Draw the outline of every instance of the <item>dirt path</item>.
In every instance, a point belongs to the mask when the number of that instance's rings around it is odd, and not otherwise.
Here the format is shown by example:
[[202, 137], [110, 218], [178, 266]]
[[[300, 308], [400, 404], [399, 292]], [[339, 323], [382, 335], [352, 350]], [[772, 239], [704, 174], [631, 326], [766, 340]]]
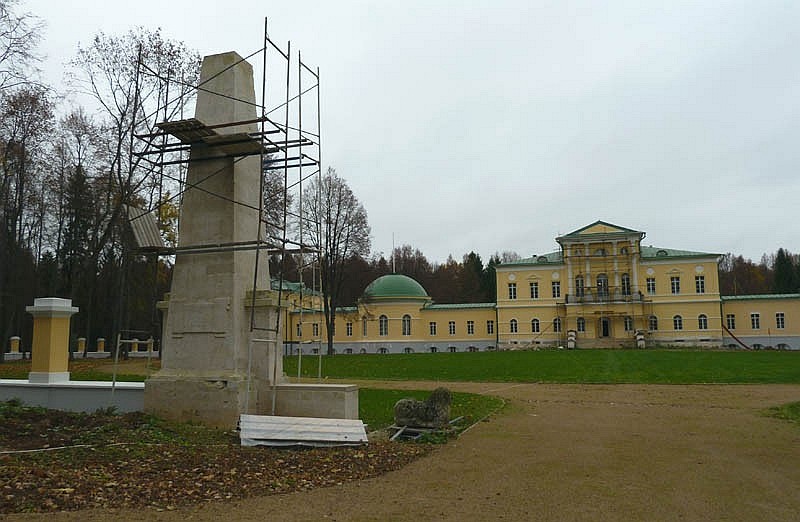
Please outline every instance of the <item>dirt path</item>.
[[[487, 384], [448, 384], [453, 390], [489, 393], [507, 398], [510, 404], [504, 413], [474, 427], [457, 440], [403, 469], [375, 479], [308, 492], [251, 499], [233, 503], [208, 504], [173, 512], [102, 511], [9, 517], [21, 520], [240, 520], [244, 521], [281, 520], [518, 520], [602, 520], [617, 521], [688, 520], [795, 521], [800, 514], [800, 426], [760, 415], [768, 407], [800, 399], [800, 386], [690, 386]], [[402, 383], [368, 383], [372, 387], [431, 388], [435, 383]]]

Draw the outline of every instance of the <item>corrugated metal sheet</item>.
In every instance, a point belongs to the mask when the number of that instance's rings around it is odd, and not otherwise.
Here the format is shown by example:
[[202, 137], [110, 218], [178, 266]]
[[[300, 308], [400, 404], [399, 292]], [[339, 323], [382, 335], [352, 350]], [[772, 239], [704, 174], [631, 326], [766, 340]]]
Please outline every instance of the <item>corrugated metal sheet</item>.
[[158, 229], [154, 214], [132, 206], [127, 206], [126, 209], [129, 223], [131, 227], [138, 248], [145, 250], [157, 250], [166, 248]]
[[340, 446], [359, 445], [367, 443], [367, 436], [362, 420], [272, 416], [241, 414], [240, 419], [240, 439], [243, 446], [265, 445], [270, 446]]

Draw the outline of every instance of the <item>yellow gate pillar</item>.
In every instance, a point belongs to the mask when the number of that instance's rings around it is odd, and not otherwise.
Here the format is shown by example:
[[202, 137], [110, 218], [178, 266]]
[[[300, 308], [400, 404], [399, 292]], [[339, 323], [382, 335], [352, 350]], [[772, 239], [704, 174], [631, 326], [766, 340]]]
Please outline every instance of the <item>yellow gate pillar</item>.
[[18, 336], [12, 336], [10, 339], [10, 353], [15, 354], [19, 353], [20, 341], [20, 337]]
[[70, 317], [79, 311], [78, 307], [73, 307], [70, 299], [52, 298], [39, 298], [34, 300], [34, 305], [26, 307], [26, 311], [33, 316], [32, 362], [28, 380], [32, 383], [52, 383], [69, 381], [68, 363], [69, 355], [69, 345]]
[[105, 351], [105, 338], [99, 337], [97, 340], [96, 351], [99, 353], [104, 353]]

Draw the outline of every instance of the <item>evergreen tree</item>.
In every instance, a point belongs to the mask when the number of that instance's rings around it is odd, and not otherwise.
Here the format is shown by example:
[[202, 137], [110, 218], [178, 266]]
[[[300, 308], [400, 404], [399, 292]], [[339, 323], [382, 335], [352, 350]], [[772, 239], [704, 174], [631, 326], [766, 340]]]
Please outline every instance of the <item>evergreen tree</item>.
[[792, 293], [798, 291], [797, 269], [794, 265], [793, 256], [783, 248], [779, 248], [775, 257], [774, 266], [774, 274], [773, 291], [776, 293]]

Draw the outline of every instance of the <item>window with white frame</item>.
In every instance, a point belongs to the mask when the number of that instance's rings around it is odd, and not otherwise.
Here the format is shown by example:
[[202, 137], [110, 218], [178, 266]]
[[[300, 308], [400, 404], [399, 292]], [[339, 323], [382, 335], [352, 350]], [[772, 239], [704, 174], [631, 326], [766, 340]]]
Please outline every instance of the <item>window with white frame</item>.
[[678, 276], [672, 276], [670, 277], [670, 281], [671, 293], [674, 294], [680, 294], [680, 277]]
[[296, 326], [296, 335], [298, 338], [302, 337], [302, 325], [299, 321]]
[[316, 322], [312, 324], [312, 334], [314, 337], [318, 337], [319, 335], [320, 330], [319, 327], [319, 323], [316, 323]]
[[555, 298], [559, 298], [561, 294], [560, 282], [558, 281], [552, 281], [552, 297]]
[[531, 329], [532, 333], [539, 333], [540, 331], [540, 321], [535, 318], [531, 320]]
[[575, 279], [575, 295], [578, 297], [585, 297], [585, 282], [583, 276], [577, 276]]
[[414, 350], [410, 347], [405, 347], [404, 349], [404, 353], [409, 354], [414, 353]]
[[621, 277], [621, 291], [623, 296], [631, 296], [631, 282], [629, 274], [625, 273]]
[[761, 329], [760, 328], [760, 314], [758, 313], [752, 313], [750, 314], [751, 322], [751, 328], [755, 330]]
[[695, 281], [696, 293], [701, 294], [705, 293], [705, 279], [703, 275], [699, 275], [695, 276]]
[[517, 283], [508, 283], [508, 298], [509, 300], [513, 300], [517, 299], [516, 284]]
[[674, 330], [682, 330], [683, 328], [683, 324], [682, 317], [679, 315], [675, 315], [673, 318], [673, 326]]
[[586, 330], [586, 322], [584, 318], [582, 317], [578, 317], [577, 320], [577, 331], [580, 332], [585, 332]]
[[487, 320], [486, 326], [487, 332], [487, 334], [493, 334], [494, 332], [494, 321], [492, 320]]
[[470, 320], [468, 320], [466, 324], [467, 328], [467, 334], [470, 335], [474, 335], [474, 321]]
[[730, 330], [732, 330], [736, 328], [735, 321], [735, 314], [726, 314], [726, 327]]
[[783, 312], [777, 312], [775, 318], [776, 316], [776, 328], [779, 329], [784, 329], [785, 327], [785, 316]]
[[625, 316], [624, 319], [624, 330], [627, 332], [633, 331], [633, 318], [630, 316]]
[[648, 329], [651, 331], [657, 331], [658, 329], [658, 320], [656, 316], [652, 315], [648, 317]]
[[538, 282], [530, 282], [529, 284], [530, 294], [530, 298], [533, 299], [538, 299], [539, 297], [539, 289]]
[[455, 321], [449, 321], [448, 325], [449, 331], [449, 335], [455, 335], [456, 333], [456, 325]]
[[553, 320], [553, 331], [556, 332], [561, 332], [561, 327], [562, 325], [561, 318], [557, 317]]
[[708, 319], [706, 315], [701, 313], [698, 317], [698, 329], [701, 330], [707, 330], [708, 328]]
[[510, 326], [510, 333], [517, 333], [518, 331], [518, 324], [516, 319], [511, 319], [509, 324]]
[[385, 315], [381, 315], [379, 318], [379, 335], [382, 336], [387, 336], [388, 334], [388, 317]]
[[429, 331], [431, 336], [436, 336], [437, 334], [437, 323], [435, 322], [429, 322]]
[[655, 278], [649, 276], [646, 280], [646, 290], [649, 296], [650, 295], [655, 295], [656, 293], [656, 282]]
[[609, 282], [607, 274], [599, 274], [596, 279], [597, 287], [597, 293], [599, 297], [608, 297], [609, 291]]
[[346, 325], [346, 336], [351, 337], [353, 336], [353, 323], [351, 322], [347, 322]]
[[402, 317], [402, 335], [405, 336], [410, 336], [411, 334], [411, 319], [410, 315], [407, 314]]
[[368, 320], [365, 316], [362, 319], [362, 336], [365, 337], [368, 335]]

